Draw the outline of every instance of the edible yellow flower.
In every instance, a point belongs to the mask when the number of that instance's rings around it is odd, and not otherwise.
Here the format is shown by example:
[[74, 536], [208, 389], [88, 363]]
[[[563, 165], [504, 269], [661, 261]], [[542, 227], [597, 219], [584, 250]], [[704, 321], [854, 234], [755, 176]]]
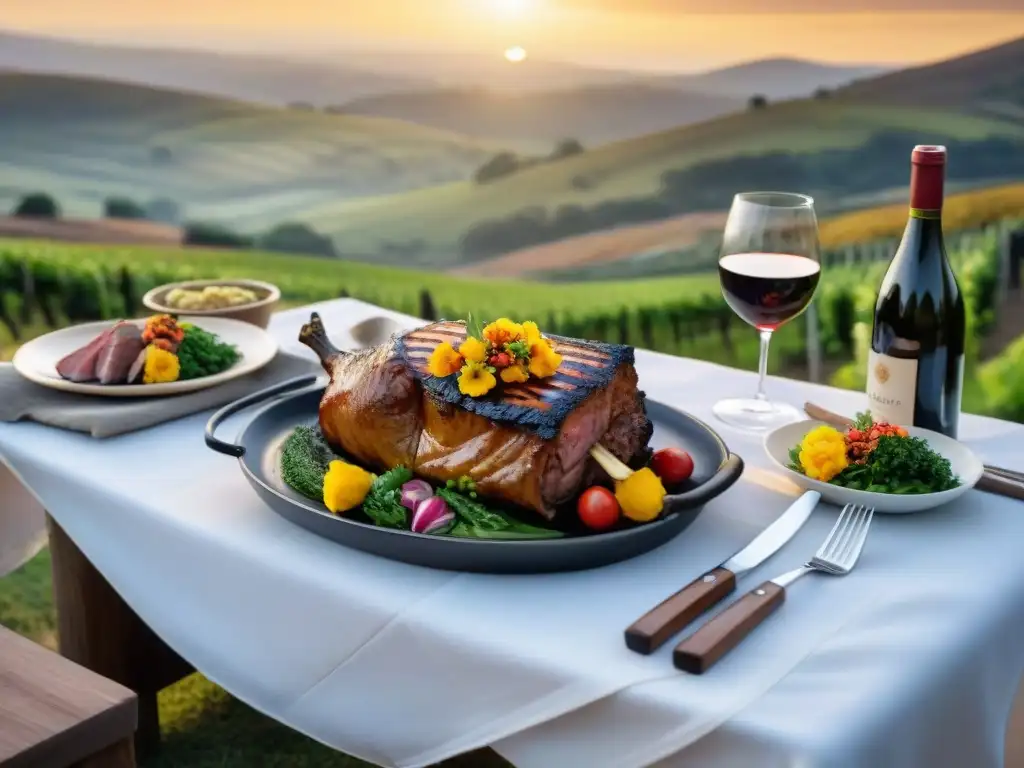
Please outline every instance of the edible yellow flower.
[[530, 347], [542, 340], [541, 334], [536, 323], [532, 321], [525, 321], [522, 325], [525, 337], [525, 339]]
[[656, 519], [663, 509], [666, 491], [659, 477], [649, 468], [645, 467], [633, 473], [624, 480], [616, 483], [615, 496], [622, 510], [623, 515], [632, 520], [639, 522], [647, 522]]
[[350, 510], [360, 505], [368, 494], [374, 478], [372, 474], [357, 466], [338, 460], [330, 462], [324, 479], [323, 488], [324, 505], [334, 514]]
[[144, 364], [143, 384], [167, 383], [176, 381], [180, 374], [180, 362], [177, 356], [171, 352], [152, 344], [147, 346]]
[[502, 369], [500, 376], [503, 382], [510, 383], [519, 383], [526, 382], [530, 377], [525, 365], [521, 364], [516, 364]]
[[463, 359], [448, 342], [443, 342], [435, 348], [430, 357], [428, 364], [428, 371], [433, 376], [441, 378], [451, 375], [459, 371], [463, 364]]
[[554, 351], [549, 342], [544, 340], [531, 346], [529, 372], [539, 378], [545, 378], [554, 375], [562, 361], [562, 356]]
[[499, 349], [503, 348], [506, 343], [514, 342], [523, 338], [525, 334], [523, 326], [506, 318], [501, 318], [486, 326], [483, 330], [484, 337]]
[[813, 479], [828, 482], [846, 468], [848, 464], [846, 441], [843, 434], [831, 427], [821, 426], [809, 432], [800, 444], [799, 461], [805, 475]]
[[495, 387], [497, 383], [495, 376], [480, 362], [467, 362], [463, 368], [458, 380], [459, 389], [461, 393], [472, 397], [482, 396]]
[[469, 336], [460, 346], [458, 352], [465, 360], [473, 362], [482, 362], [486, 359], [487, 353], [487, 346], [480, 340]]

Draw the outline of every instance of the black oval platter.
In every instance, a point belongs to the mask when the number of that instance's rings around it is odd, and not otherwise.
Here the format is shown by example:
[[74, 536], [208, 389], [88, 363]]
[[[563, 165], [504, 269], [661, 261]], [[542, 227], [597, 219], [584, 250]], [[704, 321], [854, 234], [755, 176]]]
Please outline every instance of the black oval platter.
[[[689, 452], [694, 460], [694, 474], [682, 487], [668, 489], [663, 515], [656, 521], [643, 524], [624, 523], [617, 528], [603, 533], [584, 532], [571, 508], [560, 510], [557, 519], [566, 521], [562, 538], [531, 540], [487, 540], [422, 534], [380, 527], [357, 516], [337, 516], [291, 489], [281, 478], [280, 457], [283, 443], [298, 425], [316, 425], [324, 383], [311, 375], [286, 381], [229, 404], [213, 415], [206, 426], [206, 444], [213, 450], [237, 458], [246, 479], [265, 502], [280, 515], [303, 528], [348, 547], [406, 563], [446, 570], [498, 574], [530, 574], [581, 570], [612, 564], [649, 552], [673, 539], [694, 521], [706, 503], [731, 487], [743, 472], [741, 457], [731, 453], [717, 433], [698, 419], [656, 401], [646, 400], [647, 413], [655, 426], [650, 448], [677, 446]], [[229, 416], [275, 397], [248, 421], [233, 444], [214, 437], [217, 427]], [[530, 524], [542, 525], [534, 513], [523, 511], [517, 517]]]

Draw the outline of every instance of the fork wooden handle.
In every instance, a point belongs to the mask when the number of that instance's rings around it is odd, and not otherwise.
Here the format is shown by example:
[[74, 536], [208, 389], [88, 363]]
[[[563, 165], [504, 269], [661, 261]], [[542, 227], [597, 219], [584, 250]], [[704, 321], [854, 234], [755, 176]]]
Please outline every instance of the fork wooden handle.
[[768, 580], [745, 595], [712, 619], [676, 647], [673, 654], [673, 663], [676, 668], [694, 674], [703, 674], [729, 651], [737, 645], [755, 628], [776, 610], [785, 601], [785, 589]]
[[641, 654], [651, 654], [695, 619], [734, 591], [736, 584], [736, 575], [727, 569], [719, 567], [703, 575], [653, 608], [625, 630], [625, 642], [628, 649]]

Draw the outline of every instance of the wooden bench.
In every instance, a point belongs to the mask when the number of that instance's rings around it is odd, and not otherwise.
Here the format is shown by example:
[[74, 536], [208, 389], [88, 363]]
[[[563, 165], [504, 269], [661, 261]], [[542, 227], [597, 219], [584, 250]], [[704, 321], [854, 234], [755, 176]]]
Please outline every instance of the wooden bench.
[[96, 674], [0, 626], [0, 768], [134, 768], [136, 764], [133, 739], [138, 717], [138, 699], [131, 690]]

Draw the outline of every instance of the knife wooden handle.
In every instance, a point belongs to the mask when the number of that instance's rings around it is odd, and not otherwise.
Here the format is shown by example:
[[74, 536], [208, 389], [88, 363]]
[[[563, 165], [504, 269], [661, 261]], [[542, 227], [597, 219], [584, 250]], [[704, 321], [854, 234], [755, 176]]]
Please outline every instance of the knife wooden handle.
[[734, 591], [736, 586], [736, 577], [732, 571], [719, 567], [703, 575], [658, 605], [625, 630], [625, 644], [631, 651], [646, 655], [652, 653], [691, 622]]
[[738, 644], [755, 628], [776, 610], [785, 601], [785, 589], [772, 582], [768, 581], [746, 594], [679, 644], [674, 650], [673, 661], [675, 668], [694, 674], [702, 674], [730, 650]]

